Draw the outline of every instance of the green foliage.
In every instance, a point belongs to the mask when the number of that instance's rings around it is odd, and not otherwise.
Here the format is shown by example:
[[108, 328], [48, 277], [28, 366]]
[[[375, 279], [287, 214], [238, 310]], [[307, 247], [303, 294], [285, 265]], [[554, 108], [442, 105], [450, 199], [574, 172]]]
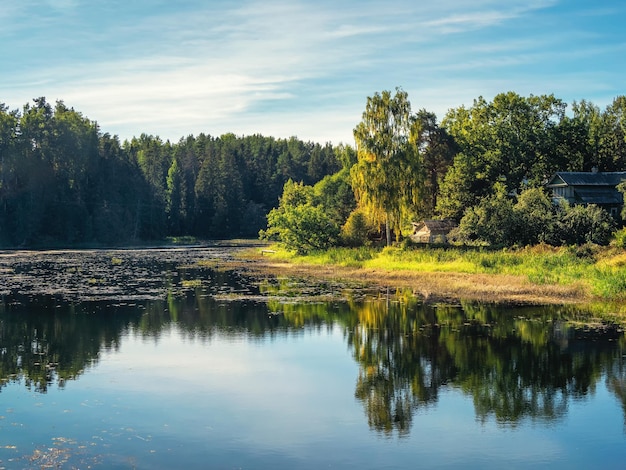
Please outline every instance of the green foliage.
[[321, 205], [332, 220], [338, 225], [343, 224], [356, 206], [354, 195], [350, 181], [350, 173], [348, 169], [344, 169], [332, 175], [327, 176], [313, 186], [313, 199], [315, 203]]
[[614, 233], [613, 238], [612, 242], [611, 240], [611, 245], [612, 245], [618, 248], [626, 248], [626, 228], [622, 228]]
[[413, 121], [407, 93], [398, 88], [393, 96], [389, 90], [368, 98], [365, 110], [361, 121], [354, 130], [358, 160], [351, 170], [352, 184], [359, 207], [366, 210], [372, 221], [387, 224], [387, 244], [391, 244], [390, 231], [394, 230], [400, 235], [403, 215], [407, 212], [414, 212], [418, 205], [423, 187], [423, 170], [418, 149], [411, 135]]
[[[626, 182], [622, 182], [616, 186], [616, 188], [622, 195], [622, 200], [626, 202]], [[620, 215], [622, 220], [626, 222], [626, 204], [622, 207]]]
[[424, 183], [421, 193], [421, 198], [419, 208], [419, 218], [430, 218], [434, 215], [438, 202], [441, 184], [458, 150], [456, 143], [446, 130], [438, 126], [436, 115], [421, 108], [414, 117], [411, 131], [412, 137], [418, 149], [423, 163]]
[[512, 92], [498, 94], [490, 103], [480, 96], [468, 110], [464, 107], [450, 110], [441, 124], [456, 141], [463, 156], [456, 159], [451, 170], [445, 178], [439, 205], [440, 216], [459, 218], [464, 209], [473, 205], [479, 200], [492, 193], [495, 182], [504, 182], [507, 191], [519, 190], [526, 181], [538, 186], [546, 175], [560, 169], [557, 163], [550, 158], [556, 153], [553, 147], [555, 126], [564, 118], [565, 103], [551, 95], [522, 97]]
[[545, 242], [554, 245], [580, 245], [588, 243], [603, 245], [608, 244], [616, 227], [613, 218], [604, 210], [594, 205], [583, 206], [579, 205], [572, 206], [565, 204], [559, 207], [554, 207], [549, 197], [539, 188], [531, 188], [521, 192], [516, 204], [505, 194], [503, 185], [496, 184], [496, 193], [481, 200], [479, 204], [468, 209], [462, 219], [457, 230], [451, 234], [454, 240], [461, 243], [476, 243], [497, 246], [532, 245]]
[[[332, 146], [258, 136], [239, 137], [229, 134], [216, 138], [202, 134], [181, 139], [177, 144], [162, 141], [159, 137], [143, 134], [121, 144], [117, 137], [101, 133], [97, 125], [61, 102], [51, 105], [43, 98], [38, 98], [18, 111], [12, 111], [0, 102], [0, 246], [50, 246], [92, 244], [115, 244], [160, 239], [166, 236], [192, 235], [198, 238], [252, 236], [265, 226], [267, 210], [277, 205], [284, 183], [291, 178], [311, 185], [342, 168], [339, 157], [342, 152], [349, 156], [350, 149], [335, 150]], [[337, 196], [350, 191], [336, 185]], [[345, 218], [352, 208], [344, 208]]]
[[[257, 136], [239, 137], [229, 133], [217, 138], [204, 134], [183, 138], [177, 143], [163, 142], [159, 137], [143, 134], [121, 144], [117, 137], [101, 133], [97, 124], [60, 101], [52, 105], [39, 97], [19, 111], [0, 103], [0, 247], [127, 243], [186, 234], [200, 238], [252, 236], [265, 226], [268, 209], [276, 207], [287, 180], [300, 181], [313, 193], [306, 199], [311, 206], [320, 207], [336, 226], [344, 225], [358, 202], [370, 221], [385, 223], [399, 235], [406, 222], [434, 215], [458, 220], [467, 217], [460, 230], [463, 240], [500, 245], [546, 243], [557, 244], [606, 243], [613, 224], [594, 208], [552, 208], [546, 195], [534, 188], [555, 170], [588, 171], [594, 166], [603, 171], [620, 171], [626, 168], [626, 96], [617, 97], [603, 110], [585, 100], [573, 104], [571, 116], [564, 116], [565, 103], [551, 95], [522, 97], [512, 92], [498, 94], [490, 103], [480, 96], [471, 107], [450, 110], [439, 128], [435, 115], [423, 109], [412, 115], [407, 93], [397, 88], [395, 94], [385, 91], [368, 98], [362, 119], [355, 129], [356, 148]], [[522, 193], [512, 209], [499, 192], [509, 194]]]
[[519, 224], [518, 215], [515, 211], [513, 202], [507, 195], [504, 185], [498, 185], [495, 194], [482, 199], [479, 204], [467, 210], [459, 225], [458, 229], [454, 235], [459, 241], [472, 242], [482, 242], [497, 246], [508, 246], [515, 243]]
[[369, 222], [367, 217], [362, 210], [357, 209], [351, 213], [345, 223], [341, 228], [341, 240], [344, 245], [354, 247], [363, 246], [369, 244], [369, 240], [371, 235], [376, 232], [376, 228]]
[[447, 172], [444, 177], [440, 187], [440, 192], [436, 206], [436, 211], [441, 217], [457, 220], [461, 219], [465, 210], [477, 204], [481, 197], [484, 197], [490, 190], [490, 185], [479, 172], [476, 162], [470, 157], [463, 153], [459, 153], [455, 157], [452, 165]]
[[320, 205], [313, 205], [313, 188], [290, 180], [286, 183], [280, 202], [279, 207], [270, 211], [267, 217], [268, 229], [260, 232], [260, 237], [271, 240], [277, 240], [284, 244], [288, 249], [294, 250], [299, 253], [305, 253], [315, 250], [325, 249], [338, 243], [339, 228]]
[[557, 238], [561, 244], [568, 245], [581, 245], [587, 243], [592, 243], [600, 245], [606, 245], [610, 242], [612, 235], [616, 228], [614, 219], [604, 210], [595, 205], [575, 205], [565, 207], [557, 223]]
[[515, 236], [515, 242], [521, 245], [532, 245], [552, 241], [553, 233], [555, 229], [556, 217], [556, 211], [549, 196], [540, 188], [529, 188], [520, 194], [514, 208], [517, 224]]
[[181, 235], [182, 231], [181, 221], [186, 217], [184, 204], [185, 200], [183, 196], [184, 192], [184, 179], [177, 159], [174, 158], [168, 171], [166, 183], [166, 209], [168, 220], [169, 233], [173, 235]]
[[306, 253], [312, 250], [321, 250], [336, 244], [338, 236], [338, 229], [319, 206], [313, 206], [309, 204], [304, 204], [282, 210], [273, 209], [268, 215], [268, 230], [264, 232], [264, 238], [272, 239], [275, 235], [288, 249], [294, 249], [299, 253]]

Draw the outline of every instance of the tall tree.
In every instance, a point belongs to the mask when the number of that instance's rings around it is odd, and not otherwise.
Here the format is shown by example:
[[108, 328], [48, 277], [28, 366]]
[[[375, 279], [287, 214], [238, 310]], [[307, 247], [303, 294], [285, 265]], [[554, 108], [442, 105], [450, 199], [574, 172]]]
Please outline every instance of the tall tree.
[[13, 206], [19, 190], [17, 167], [20, 159], [16, 149], [18, 130], [18, 126], [20, 117], [18, 111], [10, 111], [8, 107], [0, 102], [0, 243], [10, 243], [13, 231], [12, 226], [14, 225], [16, 217]]
[[177, 159], [174, 158], [168, 171], [167, 180], [166, 203], [166, 209], [168, 221], [168, 230], [171, 235], [181, 235], [182, 222], [185, 216], [184, 200], [184, 195], [185, 191], [183, 174]]
[[[465, 157], [454, 161], [453, 170], [446, 178], [461, 178], [461, 181], [445, 183], [446, 190], [452, 193], [472, 188], [475, 192], [469, 198], [476, 200], [494, 193], [493, 188], [496, 182], [502, 182], [508, 191], [516, 191], [527, 185], [540, 185], [549, 174], [559, 169], [555, 163], [555, 130], [564, 117], [565, 103], [551, 95], [531, 96], [527, 98], [512, 92], [498, 94], [491, 103], [481, 97], [476, 100], [471, 108], [462, 107], [449, 111], [443, 121], [442, 125], [456, 141]], [[454, 168], [457, 163], [473, 170], [469, 173]], [[448, 194], [454, 200], [468, 199], [467, 195]], [[450, 206], [449, 201], [440, 201], [440, 207]]]
[[417, 147], [411, 137], [411, 108], [407, 93], [398, 87], [394, 96], [387, 90], [368, 98], [362, 120], [354, 130], [358, 160], [351, 170], [352, 184], [358, 204], [365, 209], [374, 221], [385, 224], [387, 244], [391, 245], [391, 229], [396, 230], [396, 237], [400, 237], [402, 216], [417, 206], [423, 182], [422, 168]]
[[422, 217], [432, 217], [436, 207], [441, 183], [458, 150], [454, 139], [442, 128], [438, 126], [436, 114], [422, 109], [415, 116], [412, 129], [423, 163], [425, 180], [424, 181], [424, 189], [420, 211]]

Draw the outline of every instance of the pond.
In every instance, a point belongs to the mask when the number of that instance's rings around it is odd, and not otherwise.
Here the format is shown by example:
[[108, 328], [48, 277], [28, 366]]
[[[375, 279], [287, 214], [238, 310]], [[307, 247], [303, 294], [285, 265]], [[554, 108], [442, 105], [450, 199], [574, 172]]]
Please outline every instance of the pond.
[[306, 282], [296, 279], [262, 279], [243, 268], [231, 269], [227, 261], [235, 248], [205, 248], [102, 251], [0, 252], [0, 468], [346, 468], [484, 468], [589, 467], [622, 468], [626, 459], [626, 371], [623, 330], [616, 325], [590, 321], [588, 316], [572, 307], [504, 308], [478, 304], [428, 305], [407, 294], [371, 291], [358, 286]]

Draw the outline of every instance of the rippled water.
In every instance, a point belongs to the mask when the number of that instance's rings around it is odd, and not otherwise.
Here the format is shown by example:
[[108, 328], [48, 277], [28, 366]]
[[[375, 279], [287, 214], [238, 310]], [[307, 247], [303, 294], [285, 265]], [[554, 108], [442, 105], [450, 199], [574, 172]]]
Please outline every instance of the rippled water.
[[617, 325], [589, 324], [586, 315], [571, 308], [500, 309], [479, 304], [424, 305], [409, 296], [374, 297], [350, 294], [351, 300], [305, 302], [301, 293], [339, 290], [337, 286], [308, 284], [296, 279], [263, 280], [220, 268], [230, 251], [223, 248], [164, 250], [9, 253], [0, 256], [1, 295], [0, 312], [0, 467], [11, 468], [424, 468], [537, 468], [621, 468], [626, 460], [624, 336]]

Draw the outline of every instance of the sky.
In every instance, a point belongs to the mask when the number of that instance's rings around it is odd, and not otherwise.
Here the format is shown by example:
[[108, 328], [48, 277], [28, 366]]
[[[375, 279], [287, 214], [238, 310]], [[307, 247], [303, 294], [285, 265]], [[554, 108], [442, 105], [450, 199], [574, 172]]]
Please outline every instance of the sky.
[[604, 109], [615, 97], [626, 94], [626, 2], [611, 0], [243, 0], [13, 0], [0, 2], [0, 103], [17, 110], [41, 95], [52, 103], [60, 100], [99, 125], [101, 131], [127, 139], [147, 133], [175, 143], [185, 136], [203, 133], [217, 136], [231, 132], [239, 136], [258, 134], [280, 138], [297, 137], [305, 141], [354, 145], [353, 130], [360, 120], [369, 95], [399, 87], [407, 92], [414, 112], [422, 108], [435, 113], [441, 122], [448, 109], [471, 105], [478, 96], [490, 100], [499, 93], [513, 91], [523, 96], [552, 94], [569, 104], [584, 99]]

